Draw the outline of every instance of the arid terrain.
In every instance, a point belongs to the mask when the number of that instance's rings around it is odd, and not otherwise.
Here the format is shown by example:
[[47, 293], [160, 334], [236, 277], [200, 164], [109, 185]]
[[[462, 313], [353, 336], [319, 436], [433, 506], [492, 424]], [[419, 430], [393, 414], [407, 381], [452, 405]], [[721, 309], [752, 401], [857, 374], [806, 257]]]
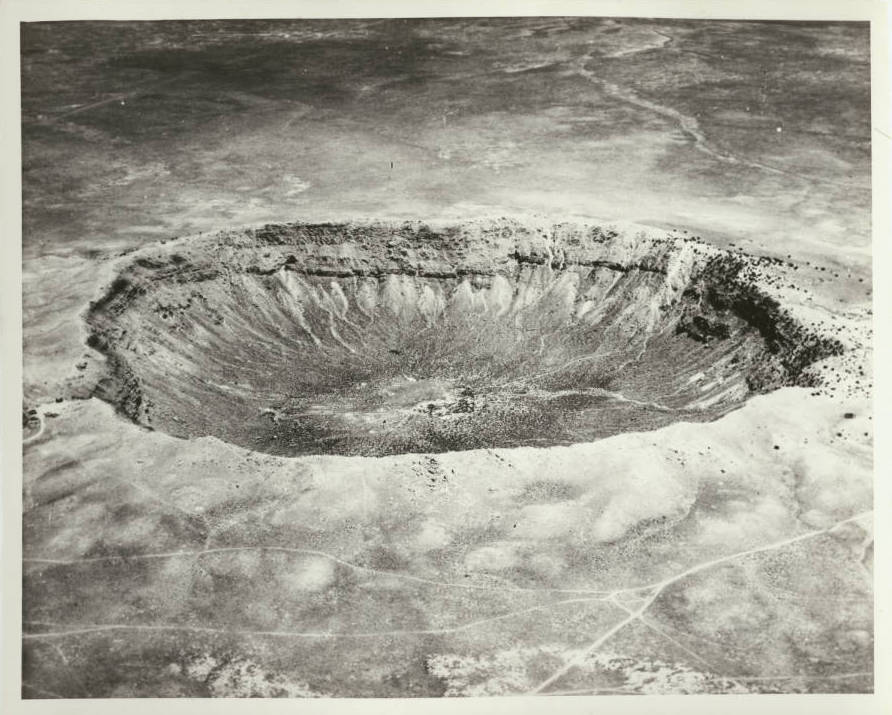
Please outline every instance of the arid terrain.
[[23, 696], [30, 698], [225, 696], [326, 697], [701, 693], [861, 693], [873, 691], [873, 549], [869, 52], [867, 24], [522, 18], [498, 19], [29, 24], [22, 29], [24, 395]]

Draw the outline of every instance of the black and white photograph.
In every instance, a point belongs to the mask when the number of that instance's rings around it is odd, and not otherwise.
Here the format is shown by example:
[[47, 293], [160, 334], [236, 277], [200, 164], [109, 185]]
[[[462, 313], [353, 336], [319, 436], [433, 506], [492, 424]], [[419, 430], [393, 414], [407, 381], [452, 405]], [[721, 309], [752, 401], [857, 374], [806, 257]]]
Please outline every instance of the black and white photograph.
[[875, 694], [874, 475], [874, 247], [872, 151], [889, 138], [872, 130], [872, 29], [870, 20], [599, 15], [595, 13], [437, 16], [315, 16], [255, 18], [57, 19], [18, 22], [21, 241], [21, 396], [3, 398], [21, 411], [20, 556], [20, 694], [22, 700], [149, 698], [439, 698], [596, 696], [593, 709], [613, 696]]

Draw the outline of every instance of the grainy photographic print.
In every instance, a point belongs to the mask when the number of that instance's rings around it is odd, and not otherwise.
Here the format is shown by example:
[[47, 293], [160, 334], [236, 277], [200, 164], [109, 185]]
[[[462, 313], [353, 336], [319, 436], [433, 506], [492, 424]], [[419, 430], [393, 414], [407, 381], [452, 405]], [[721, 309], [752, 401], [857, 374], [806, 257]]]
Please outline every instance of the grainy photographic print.
[[342, 698], [543, 695], [872, 693], [873, 689], [871, 102], [869, 22], [536, 17], [26, 22], [21, 24], [23, 395], [22, 698]]

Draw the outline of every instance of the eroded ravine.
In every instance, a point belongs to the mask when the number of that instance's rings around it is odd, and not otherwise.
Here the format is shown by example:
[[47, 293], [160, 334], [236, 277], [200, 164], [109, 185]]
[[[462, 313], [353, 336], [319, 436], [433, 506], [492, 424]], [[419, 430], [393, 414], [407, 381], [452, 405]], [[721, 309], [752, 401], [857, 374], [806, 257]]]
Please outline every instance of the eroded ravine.
[[709, 421], [740, 405], [749, 395], [792, 384], [812, 384], [809, 364], [842, 349], [838, 342], [808, 332], [756, 285], [749, 260], [687, 239], [575, 224], [543, 225], [501, 220], [435, 227], [423, 223], [291, 224], [199, 237], [140, 250], [88, 312], [91, 345], [107, 355], [108, 370], [95, 392], [138, 423], [182, 437], [212, 435], [242, 446], [279, 455], [324, 453], [373, 455], [583, 442], [623, 432], [653, 429], [675, 421]]

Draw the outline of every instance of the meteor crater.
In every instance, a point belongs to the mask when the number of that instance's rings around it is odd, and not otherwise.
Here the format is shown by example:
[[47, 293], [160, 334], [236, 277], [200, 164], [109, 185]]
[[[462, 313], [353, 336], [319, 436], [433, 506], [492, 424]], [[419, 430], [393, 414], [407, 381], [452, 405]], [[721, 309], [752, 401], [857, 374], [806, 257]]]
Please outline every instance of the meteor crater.
[[450, 225], [419, 222], [295, 223], [188, 238], [143, 249], [129, 257], [114, 281], [88, 310], [89, 344], [107, 356], [107, 369], [95, 392], [137, 423], [181, 437], [212, 436], [254, 450], [286, 456], [309, 454], [377, 455], [585, 442], [627, 431], [651, 430], [675, 421], [709, 421], [735, 409], [751, 395], [784, 386], [815, 384], [808, 365], [842, 349], [837, 341], [811, 333], [760, 287], [761, 263], [756, 259], [664, 232], [571, 223], [548, 224], [504, 219]]

